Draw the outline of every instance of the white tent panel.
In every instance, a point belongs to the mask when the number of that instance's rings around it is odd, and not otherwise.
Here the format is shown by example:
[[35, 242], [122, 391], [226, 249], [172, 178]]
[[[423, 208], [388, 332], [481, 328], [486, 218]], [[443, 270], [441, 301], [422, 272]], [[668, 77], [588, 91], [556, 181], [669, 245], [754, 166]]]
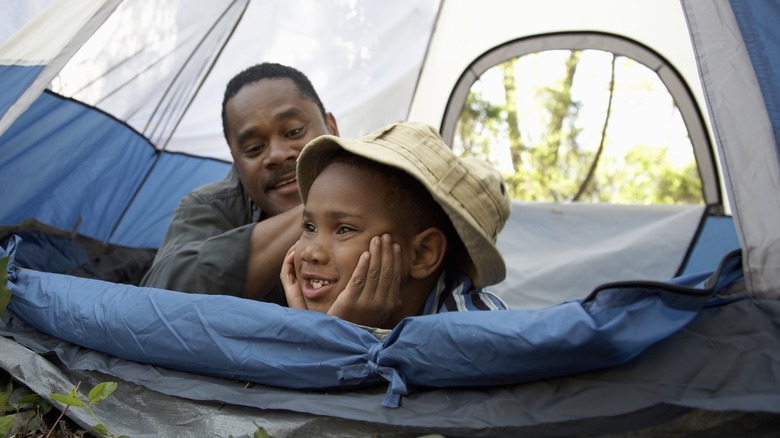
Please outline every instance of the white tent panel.
[[355, 137], [371, 131], [382, 125], [406, 118], [419, 68], [422, 62], [438, 9], [438, 0], [408, 0], [389, 2], [318, 2], [308, 0], [254, 1], [250, 3], [239, 25], [167, 147], [167, 151], [188, 153], [232, 161], [222, 133], [221, 106], [226, 83], [238, 72], [254, 64], [265, 62], [275, 62], [294, 66], [309, 77], [327, 110], [335, 114], [341, 134], [346, 137]]
[[[697, 100], [703, 105], [703, 96], [686, 24], [678, 0], [640, 0], [628, 2], [620, 0], [605, 0], [594, 2], [571, 0], [551, 2], [509, 2], [498, 0], [488, 0], [477, 2], [455, 0], [444, 2], [422, 73], [409, 118], [440, 127], [445, 106], [458, 79], [471, 63], [485, 52], [506, 42], [527, 36], [574, 31], [608, 33], [623, 36], [643, 44], [663, 55], [683, 76], [691, 88]], [[490, 23], [490, 32], [485, 32], [476, 23]]]
[[170, 137], [217, 56], [219, 48], [223, 46], [248, 0], [226, 0], [202, 2], [195, 5], [186, 0], [149, 0], [145, 1], [124, 1], [90, 40], [85, 43], [52, 83], [51, 88], [57, 93], [97, 107], [132, 126], [160, 149], [164, 148]]
[[[25, 18], [37, 11], [41, 12], [21, 27], [0, 46], [0, 65], [29, 66], [39, 66], [43, 67], [26, 90], [4, 114], [0, 114], [0, 134], [6, 130], [20, 114], [24, 112], [80, 47], [85, 43], [110, 15], [121, 0], [105, 0], [73, 3], [66, 0], [57, 0], [40, 8], [44, 5], [39, 2], [20, 8], [20, 17]], [[18, 2], [11, 2], [12, 5], [18, 6]]]
[[6, 40], [13, 35], [48, 6], [54, 0], [39, 0], [13, 1], [7, 0], [0, 3], [0, 17], [4, 17], [3, 26], [0, 26], [0, 45], [4, 44]]

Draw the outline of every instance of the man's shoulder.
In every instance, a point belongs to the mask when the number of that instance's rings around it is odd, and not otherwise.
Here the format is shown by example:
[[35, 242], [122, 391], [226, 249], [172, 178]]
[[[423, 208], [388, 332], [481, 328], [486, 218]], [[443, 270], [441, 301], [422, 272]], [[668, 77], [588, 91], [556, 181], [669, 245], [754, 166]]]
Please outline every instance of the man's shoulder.
[[182, 200], [182, 204], [219, 202], [221, 200], [227, 200], [237, 198], [243, 201], [244, 195], [244, 191], [239, 178], [235, 172], [235, 169], [232, 168], [230, 172], [224, 179], [203, 185], [188, 193]]

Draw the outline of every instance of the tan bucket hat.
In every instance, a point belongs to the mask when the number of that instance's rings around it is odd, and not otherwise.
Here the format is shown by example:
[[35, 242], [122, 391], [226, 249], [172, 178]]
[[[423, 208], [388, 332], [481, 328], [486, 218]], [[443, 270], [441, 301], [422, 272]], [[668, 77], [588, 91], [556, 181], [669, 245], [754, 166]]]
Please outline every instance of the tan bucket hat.
[[470, 277], [475, 287], [481, 288], [498, 283], [506, 277], [505, 263], [496, 246], [497, 237], [511, 213], [511, 203], [500, 173], [486, 162], [475, 158], [460, 158], [445, 144], [436, 130], [428, 125], [411, 122], [403, 122], [390, 125], [355, 140], [345, 139], [330, 135], [323, 135], [309, 142], [302, 151], [297, 161], [297, 177], [301, 198], [306, 202], [310, 188], [316, 178], [331, 160], [329, 156], [340, 148], [371, 160], [401, 169], [411, 175], [423, 184], [447, 214], [468, 252], [461, 257], [457, 267]]

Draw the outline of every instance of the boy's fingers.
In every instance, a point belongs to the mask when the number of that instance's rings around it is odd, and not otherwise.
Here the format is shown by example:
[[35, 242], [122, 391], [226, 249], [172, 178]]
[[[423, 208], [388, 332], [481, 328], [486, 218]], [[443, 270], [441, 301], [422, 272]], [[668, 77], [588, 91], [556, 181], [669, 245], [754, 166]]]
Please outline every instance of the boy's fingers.
[[376, 291], [378, 296], [385, 300], [392, 294], [392, 287], [397, 263], [395, 263], [394, 245], [391, 236], [388, 234], [384, 234], [381, 238], [381, 267]]
[[381, 238], [377, 236], [372, 238], [369, 245], [369, 249], [370, 257], [365, 276], [365, 283], [361, 293], [361, 297], [370, 298], [375, 294], [378, 283], [379, 285], [383, 260]]
[[300, 286], [297, 281], [294, 264], [294, 245], [288, 252], [285, 258], [280, 276], [286, 299], [288, 303], [288, 307], [298, 309], [307, 309], [307, 308]]
[[401, 272], [402, 263], [401, 259], [402, 257], [400, 244], [395, 243], [393, 246], [393, 258], [394, 262], [393, 269], [393, 274], [391, 286], [398, 300], [400, 301], [400, 294]]
[[372, 258], [369, 252], [363, 252], [361, 255], [347, 287], [341, 294], [347, 295], [352, 301], [357, 301], [366, 286], [366, 280], [369, 270], [369, 263]]

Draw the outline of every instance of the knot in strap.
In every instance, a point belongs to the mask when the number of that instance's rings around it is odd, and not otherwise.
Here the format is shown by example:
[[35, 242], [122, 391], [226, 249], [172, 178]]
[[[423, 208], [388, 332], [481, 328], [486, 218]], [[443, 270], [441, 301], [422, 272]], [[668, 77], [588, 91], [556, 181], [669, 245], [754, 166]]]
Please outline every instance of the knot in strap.
[[347, 366], [341, 368], [338, 372], [339, 381], [346, 384], [359, 384], [373, 377], [378, 376], [389, 382], [389, 388], [383, 400], [383, 406], [391, 408], [397, 408], [400, 403], [400, 397], [407, 394], [407, 387], [403, 378], [394, 368], [390, 367], [381, 366], [377, 363], [378, 355], [382, 347], [382, 343], [376, 343], [368, 350], [368, 360], [366, 363]]

